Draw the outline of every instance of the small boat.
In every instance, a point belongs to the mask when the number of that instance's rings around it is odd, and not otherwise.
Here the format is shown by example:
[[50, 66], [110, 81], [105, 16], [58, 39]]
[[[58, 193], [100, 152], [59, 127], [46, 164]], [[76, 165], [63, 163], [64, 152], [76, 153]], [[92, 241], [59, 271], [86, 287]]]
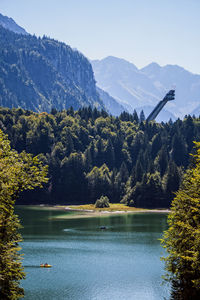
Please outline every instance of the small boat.
[[100, 229], [103, 230], [107, 229], [106, 226], [101, 226]]
[[46, 263], [44, 264], [40, 264], [40, 267], [49, 268], [53, 266], [51, 265]]

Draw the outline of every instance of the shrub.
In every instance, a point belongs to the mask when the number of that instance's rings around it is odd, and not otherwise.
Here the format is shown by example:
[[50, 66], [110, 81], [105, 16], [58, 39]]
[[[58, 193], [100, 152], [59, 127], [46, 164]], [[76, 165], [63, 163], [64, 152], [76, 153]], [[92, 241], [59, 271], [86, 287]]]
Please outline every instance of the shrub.
[[103, 208], [108, 207], [110, 206], [109, 199], [107, 196], [101, 196], [99, 200], [98, 198], [97, 201], [95, 203], [95, 207], [98, 208]]

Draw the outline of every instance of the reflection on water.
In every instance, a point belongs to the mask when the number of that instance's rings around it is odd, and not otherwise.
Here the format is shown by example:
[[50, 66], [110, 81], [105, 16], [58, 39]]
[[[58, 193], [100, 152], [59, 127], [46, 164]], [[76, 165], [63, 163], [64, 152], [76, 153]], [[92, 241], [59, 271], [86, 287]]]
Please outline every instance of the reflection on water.
[[[162, 285], [163, 265], [160, 259], [163, 251], [158, 240], [166, 226], [166, 214], [141, 213], [91, 218], [69, 219], [53, 219], [58, 215], [63, 215], [62, 211], [38, 209], [23, 207], [17, 207], [16, 211], [20, 216], [23, 227], [22, 232], [24, 239], [22, 245], [24, 256], [23, 264], [27, 273], [27, 279], [21, 283], [25, 290], [25, 299], [30, 300], [39, 299], [43, 300], [50, 299], [56, 300], [69, 299], [79, 300], [94, 299], [104, 300], [111, 299], [126, 299], [145, 300], [169, 298], [169, 286]], [[40, 263], [47, 263], [52, 264], [52, 268], [39, 268]], [[106, 226], [106, 230], [101, 230], [101, 226]]]

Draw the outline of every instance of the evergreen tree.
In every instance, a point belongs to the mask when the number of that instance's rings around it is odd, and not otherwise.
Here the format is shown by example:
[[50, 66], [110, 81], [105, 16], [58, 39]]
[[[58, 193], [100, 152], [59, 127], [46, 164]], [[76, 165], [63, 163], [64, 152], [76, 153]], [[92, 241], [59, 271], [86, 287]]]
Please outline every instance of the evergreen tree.
[[161, 148], [162, 146], [162, 142], [160, 134], [156, 134], [156, 136], [155, 134], [152, 140], [152, 147], [151, 152], [153, 160], [156, 156], [158, 152]]
[[144, 122], [145, 120], [145, 115], [143, 109], [140, 113], [140, 122]]
[[90, 173], [87, 174], [88, 186], [89, 194], [89, 198], [91, 203], [96, 203], [94, 202], [102, 196], [102, 195], [107, 196], [110, 198], [111, 190], [112, 192], [111, 185], [111, 173], [105, 163], [100, 168], [96, 167], [93, 168]]
[[139, 120], [138, 115], [136, 111], [137, 110], [134, 110], [133, 115], [133, 121], [136, 121], [134, 122], [139, 123]]
[[167, 151], [165, 147], [162, 147], [160, 151], [159, 151], [157, 156], [154, 162], [155, 165], [157, 170], [158, 171], [159, 171], [162, 178], [165, 173], [168, 165], [168, 155]]
[[185, 119], [187, 120], [184, 120], [183, 125], [183, 129], [185, 133], [186, 140], [188, 147], [188, 152], [190, 153], [193, 147], [194, 133], [194, 125], [193, 120], [191, 116], [189, 116]]
[[163, 196], [163, 194], [161, 180], [160, 176], [158, 172], [156, 172], [152, 174], [148, 174], [148, 176], [143, 176], [143, 178], [142, 182], [138, 182], [134, 188], [133, 191], [132, 195], [132, 199], [134, 199], [134, 206], [139, 207], [145, 207], [150, 208], [157, 207], [164, 207]]
[[61, 173], [60, 186], [58, 191], [57, 192], [57, 196], [58, 198], [58, 194], [60, 199], [64, 199], [69, 203], [79, 203], [80, 200], [84, 203], [86, 199], [87, 183], [84, 172], [84, 162], [83, 155], [80, 153], [71, 153], [69, 157], [67, 158], [65, 157], [61, 163]]
[[132, 174], [134, 179], [135, 183], [140, 182], [141, 182], [143, 177], [144, 171], [142, 166], [141, 161], [139, 158], [136, 163], [135, 169], [134, 170], [134, 174]]
[[163, 178], [163, 186], [165, 194], [167, 200], [166, 201], [168, 205], [166, 206], [169, 206], [171, 201], [174, 197], [175, 193], [179, 188], [181, 180], [182, 174], [182, 173], [181, 169], [177, 167], [175, 163], [171, 160], [170, 161], [165, 175]]
[[176, 164], [177, 166], [181, 166], [182, 164], [185, 168], [187, 164], [187, 155], [188, 151], [187, 150], [187, 146], [183, 137], [183, 136], [178, 133], [175, 133], [175, 134], [172, 141], [172, 158]]

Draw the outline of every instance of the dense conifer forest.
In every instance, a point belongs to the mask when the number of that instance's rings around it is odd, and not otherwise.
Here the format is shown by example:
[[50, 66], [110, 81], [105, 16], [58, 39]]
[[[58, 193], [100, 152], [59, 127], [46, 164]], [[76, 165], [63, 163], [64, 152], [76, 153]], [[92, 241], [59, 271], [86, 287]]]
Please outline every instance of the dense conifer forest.
[[169, 206], [174, 195], [173, 192], [178, 191], [184, 169], [189, 166], [191, 152], [193, 147], [193, 140], [200, 140], [200, 119], [186, 115], [184, 120], [159, 124], [155, 122], [147, 123], [139, 118], [137, 113], [131, 114], [124, 112], [118, 117], [113, 117], [106, 112], [88, 107], [75, 111], [71, 108], [63, 111], [52, 110], [51, 114], [45, 113], [36, 113], [21, 109], [0, 108], [0, 127], [8, 136], [14, 149], [20, 152], [24, 150], [40, 157], [49, 167], [49, 182], [43, 190], [26, 193], [19, 199], [19, 203], [24, 203], [74, 204], [93, 203], [103, 195], [108, 197], [111, 203], [121, 202], [131, 206], [151, 208], [164, 208]]

